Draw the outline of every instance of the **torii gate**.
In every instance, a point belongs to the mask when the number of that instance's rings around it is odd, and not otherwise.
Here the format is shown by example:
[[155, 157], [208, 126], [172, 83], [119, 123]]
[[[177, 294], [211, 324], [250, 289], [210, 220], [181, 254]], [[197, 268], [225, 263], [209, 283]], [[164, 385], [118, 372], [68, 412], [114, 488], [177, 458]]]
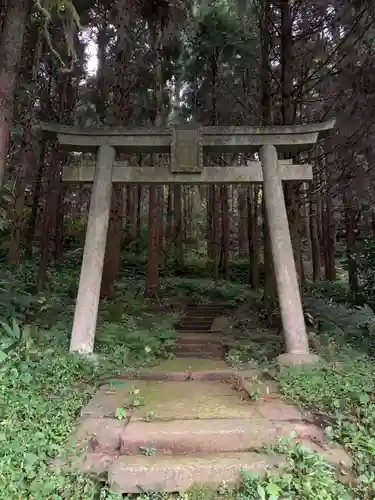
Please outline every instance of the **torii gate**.
[[[70, 350], [85, 354], [93, 353], [107, 234], [111, 204], [112, 182], [139, 184], [246, 184], [263, 182], [265, 204], [282, 321], [286, 352], [277, 358], [279, 363], [301, 364], [317, 362], [317, 356], [310, 354], [285, 204], [282, 181], [307, 181], [312, 179], [312, 166], [307, 164], [297, 165], [288, 160], [278, 160], [277, 152], [297, 153], [311, 148], [319, 138], [325, 137], [335, 125], [335, 119], [323, 123], [292, 126], [236, 127], [207, 127], [178, 125], [167, 128], [78, 128], [48, 124], [40, 125], [45, 137], [56, 139], [64, 150], [97, 153], [96, 164], [67, 165], [63, 167], [63, 182], [93, 183], [83, 258], [71, 337]], [[116, 152], [139, 153], [171, 153], [171, 167], [149, 167], [131, 166], [124, 162], [115, 162]], [[260, 162], [248, 162], [240, 166], [203, 166], [203, 152], [222, 153], [247, 153], [259, 152]]]

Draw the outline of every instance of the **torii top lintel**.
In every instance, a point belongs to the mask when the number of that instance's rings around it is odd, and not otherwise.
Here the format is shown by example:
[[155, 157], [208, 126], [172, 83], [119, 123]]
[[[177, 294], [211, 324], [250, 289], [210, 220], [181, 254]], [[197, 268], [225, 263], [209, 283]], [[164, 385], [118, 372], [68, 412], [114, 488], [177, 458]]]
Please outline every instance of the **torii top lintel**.
[[132, 153], [166, 153], [173, 152], [174, 144], [183, 145], [184, 139], [189, 145], [193, 142], [199, 145], [198, 149], [215, 153], [249, 153], [257, 151], [263, 145], [272, 143], [279, 151], [294, 153], [309, 149], [321, 138], [326, 137], [335, 125], [335, 119], [326, 122], [287, 126], [233, 126], [223, 127], [219, 126], [179, 125], [163, 128], [154, 127], [132, 128], [104, 127], [80, 128], [46, 123], [42, 123], [40, 128], [46, 138], [57, 138], [61, 147], [65, 150], [88, 152], [95, 152], [101, 145], [110, 145], [120, 151]]

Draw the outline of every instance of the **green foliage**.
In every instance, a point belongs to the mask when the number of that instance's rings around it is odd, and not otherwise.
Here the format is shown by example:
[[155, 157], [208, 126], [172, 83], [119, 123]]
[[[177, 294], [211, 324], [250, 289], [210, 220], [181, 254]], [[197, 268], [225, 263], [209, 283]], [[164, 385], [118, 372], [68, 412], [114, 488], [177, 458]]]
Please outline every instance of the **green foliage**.
[[168, 278], [164, 280], [164, 291], [168, 294], [172, 294], [181, 300], [184, 298], [189, 297], [190, 302], [203, 302], [222, 301], [231, 304], [249, 303], [249, 306], [259, 300], [260, 295], [258, 291], [251, 290], [248, 286], [226, 281], [216, 281], [205, 279]]
[[333, 497], [324, 496], [324, 498], [353, 498], [357, 499], [374, 498], [375, 488], [375, 441], [373, 435], [373, 430], [375, 423], [375, 405], [372, 400], [372, 393], [375, 381], [375, 365], [372, 358], [360, 354], [349, 347], [345, 347], [336, 351], [336, 361], [328, 366], [312, 367], [308, 369], [286, 368], [282, 370], [279, 378], [283, 391], [290, 400], [314, 411], [326, 424], [326, 431], [329, 437], [344, 446], [353, 456], [354, 470], [360, 478], [348, 490], [351, 496]]
[[324, 333], [326, 337], [334, 337], [336, 341], [341, 344], [348, 343], [354, 347], [358, 348], [365, 352], [373, 352], [375, 345], [374, 329], [375, 325], [375, 316], [373, 311], [368, 305], [360, 306], [351, 306], [320, 298], [305, 296], [304, 303], [306, 311], [311, 314], [314, 319], [319, 321], [320, 332]]
[[258, 477], [246, 472], [243, 475], [243, 481], [236, 498], [238, 500], [250, 500], [254, 499], [265, 500], [297, 499], [300, 500], [317, 500], [321, 498], [335, 500], [348, 500], [352, 498], [343, 485], [339, 483], [335, 476], [335, 471], [320, 455], [311, 452], [299, 444], [290, 448], [288, 440], [282, 440], [279, 445], [273, 448], [274, 453], [281, 454], [286, 461], [286, 467], [281, 475], [268, 475], [263, 480]]
[[306, 281], [303, 286], [304, 286], [304, 290], [307, 294], [317, 298], [323, 298], [340, 303], [346, 303], [350, 301], [350, 296], [348, 284], [344, 282], [340, 281], [330, 282], [326, 281], [314, 282]]
[[[72, 430], [76, 414], [93, 389], [87, 383], [95, 376], [93, 366], [84, 361], [50, 349], [49, 351], [35, 350], [33, 359], [25, 357], [20, 349], [13, 349], [8, 355], [0, 370], [0, 419], [2, 423], [0, 435], [1, 444], [0, 451], [0, 499], [23, 498], [70, 498], [75, 499], [92, 498], [96, 487], [91, 481], [79, 476], [51, 470], [51, 461], [61, 450], [67, 436]], [[83, 388], [77, 390], [78, 385]]]
[[[189, 33], [189, 37], [185, 41], [185, 52], [182, 56], [184, 67], [184, 79], [191, 80], [202, 75], [207, 65], [211, 62], [213, 58], [216, 59], [216, 64], [230, 60], [234, 63], [236, 56], [249, 59], [253, 56], [256, 49], [255, 43], [256, 39], [253, 35], [252, 29], [245, 29], [244, 18], [240, 19], [228, 3], [224, 1], [216, 3], [203, 12], [196, 29], [195, 33]], [[253, 28], [253, 25], [246, 28]]]

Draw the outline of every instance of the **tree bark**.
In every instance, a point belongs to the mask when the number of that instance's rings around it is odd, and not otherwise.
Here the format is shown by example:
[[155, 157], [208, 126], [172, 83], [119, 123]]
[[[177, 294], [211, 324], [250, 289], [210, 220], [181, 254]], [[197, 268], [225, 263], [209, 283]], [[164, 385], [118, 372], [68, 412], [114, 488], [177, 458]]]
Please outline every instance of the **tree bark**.
[[0, 155], [0, 190], [3, 188], [8, 153], [9, 149], [10, 134], [12, 125], [14, 102], [14, 98], [17, 82], [19, 66], [22, 54], [23, 43], [27, 19], [31, 3], [30, 0], [12, 0], [7, 10], [1, 35], [0, 48]]
[[148, 224], [149, 228], [148, 241], [147, 279], [146, 284], [146, 288], [144, 294], [147, 297], [156, 297], [159, 286], [159, 220], [160, 222], [159, 213], [159, 194], [157, 185], [154, 184], [149, 187], [149, 213]]
[[229, 219], [230, 221], [229, 213], [228, 190], [227, 186], [221, 186], [220, 192], [221, 196], [222, 227], [221, 236], [221, 245], [220, 266], [219, 264], [220, 270], [223, 274], [224, 278], [227, 279], [229, 275]]
[[253, 289], [258, 289], [260, 284], [259, 273], [259, 251], [258, 247], [259, 225], [258, 221], [259, 211], [259, 204], [258, 200], [259, 196], [259, 186], [248, 188], [247, 200], [248, 214], [247, 220], [248, 224], [248, 243], [250, 263], [249, 262], [250, 272], [250, 284]]
[[247, 202], [246, 191], [243, 187], [239, 187], [237, 196], [238, 204], [238, 233], [239, 255], [240, 260], [247, 257], [248, 251], [248, 246], [247, 241], [250, 241], [251, 235], [248, 236], [247, 223], [248, 219], [247, 208]]
[[114, 183], [113, 185], [111, 201], [111, 211], [108, 226], [108, 230], [103, 268], [103, 275], [101, 285], [101, 297], [110, 297], [114, 292], [114, 283], [120, 272], [121, 252], [122, 226], [123, 202], [123, 188], [121, 184]]
[[182, 186], [177, 184], [173, 186], [174, 224], [174, 261], [177, 266], [182, 266], [184, 259], [183, 238], [182, 215]]
[[343, 197], [343, 201], [345, 213], [346, 244], [347, 260], [349, 281], [349, 285], [353, 300], [355, 302], [359, 293], [359, 282], [357, 265], [354, 257], [355, 247], [356, 216], [353, 197], [350, 185], [344, 189]]

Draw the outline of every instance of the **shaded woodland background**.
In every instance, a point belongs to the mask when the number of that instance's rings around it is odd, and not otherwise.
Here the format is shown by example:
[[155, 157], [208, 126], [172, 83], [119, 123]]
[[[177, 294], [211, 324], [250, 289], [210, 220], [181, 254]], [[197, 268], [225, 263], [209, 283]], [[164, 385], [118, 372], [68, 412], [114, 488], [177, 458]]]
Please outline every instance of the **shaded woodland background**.
[[[312, 183], [287, 183], [285, 193], [298, 273], [302, 284], [305, 279], [335, 281], [337, 274], [335, 256], [338, 248], [346, 249], [350, 289], [354, 297], [360, 295], [356, 241], [375, 236], [375, 211], [373, 187], [374, 73], [375, 62], [374, 29], [375, 6], [368, 1], [224, 1], [193, 4], [182, 1], [106, 1], [44, 2], [50, 21], [32, 0], [2, 1], [1, 17], [0, 102], [0, 156], [2, 252], [10, 265], [19, 265], [24, 257], [37, 259], [36, 289], [43, 290], [49, 265], [60, 262], [67, 250], [82, 247], [91, 186], [64, 185], [60, 179], [63, 162], [87, 159], [61, 153], [56, 144], [41, 141], [34, 126], [43, 121], [80, 127], [96, 125], [119, 126], [167, 125], [177, 119], [193, 119], [204, 125], [255, 125], [307, 123], [337, 117], [334, 135], [317, 146], [311, 154], [293, 159], [313, 162], [315, 175]], [[121, 248], [148, 253], [145, 294], [151, 297], [158, 293], [159, 277], [172, 266], [175, 272], [182, 272], [187, 256], [201, 256], [215, 278], [229, 277], [233, 260], [248, 261], [248, 283], [254, 288], [264, 287], [265, 310], [271, 313], [275, 306], [275, 289], [263, 214], [261, 186], [129, 186], [116, 184], [114, 189], [101, 295], [110, 296], [121, 267]], [[166, 162], [168, 158], [128, 157], [121, 158], [135, 164]], [[210, 157], [208, 162], [225, 164], [236, 162], [239, 157]]]

